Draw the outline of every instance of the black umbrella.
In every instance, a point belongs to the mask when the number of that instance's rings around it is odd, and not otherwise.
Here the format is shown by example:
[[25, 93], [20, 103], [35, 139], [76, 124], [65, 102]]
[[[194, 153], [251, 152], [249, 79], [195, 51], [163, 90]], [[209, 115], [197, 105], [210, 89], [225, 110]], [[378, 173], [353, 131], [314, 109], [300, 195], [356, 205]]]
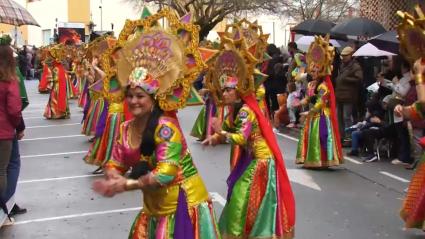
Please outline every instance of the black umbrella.
[[386, 32], [385, 28], [380, 24], [372, 20], [366, 18], [360, 17], [356, 17], [358, 18], [353, 18], [343, 22], [335, 26], [331, 29], [331, 33], [338, 34], [342, 34], [354, 36], [358, 36], [373, 37], [382, 33]]
[[291, 30], [296, 33], [304, 35], [324, 35], [328, 33], [330, 33], [330, 29], [335, 26], [335, 24], [331, 22], [328, 21], [318, 20], [309, 19], [302, 22], [293, 27]]
[[397, 33], [394, 29], [393, 31], [389, 31], [375, 37], [369, 40], [369, 44], [370, 43], [377, 47], [378, 49], [386, 51], [397, 54], [399, 53], [399, 41], [397, 38]]
[[335, 25], [336, 24], [328, 21], [308, 19], [296, 25], [295, 27], [291, 28], [291, 31], [296, 33], [298, 34], [315, 36], [313, 35], [320, 35], [325, 36], [326, 34], [330, 34], [331, 38], [334, 39], [343, 40], [347, 40], [347, 37], [344, 35], [331, 33], [330, 31]]

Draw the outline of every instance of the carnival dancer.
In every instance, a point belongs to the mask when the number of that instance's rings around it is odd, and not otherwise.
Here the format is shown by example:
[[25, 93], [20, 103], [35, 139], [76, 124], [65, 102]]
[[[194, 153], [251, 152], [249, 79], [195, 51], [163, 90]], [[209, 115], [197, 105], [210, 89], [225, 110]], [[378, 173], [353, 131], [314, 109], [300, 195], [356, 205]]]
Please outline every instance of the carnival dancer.
[[88, 141], [92, 142], [98, 139], [97, 145], [95, 148], [100, 144], [100, 138], [103, 132], [104, 127], [107, 115], [108, 107], [107, 101], [105, 101], [104, 92], [104, 81], [106, 74], [102, 68], [101, 70], [101, 55], [110, 47], [108, 43], [110, 36], [104, 35], [89, 43], [87, 60], [92, 62], [88, 69], [87, 78], [89, 84], [88, 89], [88, 100], [84, 108], [82, 134], [89, 136], [94, 136]]
[[282, 156], [268, 119], [264, 115], [259, 106], [255, 96], [255, 89], [253, 71], [257, 60], [246, 49], [243, 39], [236, 40], [241, 49], [236, 49], [234, 41], [222, 34], [221, 39], [222, 50], [217, 58], [212, 72], [207, 79], [210, 85], [220, 104], [230, 105], [233, 112], [227, 115], [223, 125], [217, 120], [213, 122], [215, 134], [202, 142], [203, 145], [215, 145], [221, 142], [226, 141], [233, 145], [238, 145], [239, 153], [232, 152], [231, 161], [236, 161], [227, 180], [228, 186], [227, 201], [220, 218], [219, 225], [223, 238], [293, 238], [294, 234], [295, 214], [295, 205], [294, 198]]
[[[425, 18], [422, 10], [417, 5], [416, 10], [419, 17], [417, 18], [407, 13], [399, 12], [397, 13], [404, 19], [398, 28], [398, 33], [400, 41], [400, 51], [410, 62], [414, 62], [413, 69], [413, 79], [415, 80], [418, 99], [413, 105], [404, 107], [400, 105], [395, 106], [394, 112], [400, 117], [401, 115], [404, 119], [417, 120], [421, 120], [425, 119], [425, 58], [424, 51], [417, 51], [421, 48], [425, 38], [423, 22]], [[400, 214], [405, 223], [405, 228], [416, 228], [425, 231], [425, 153], [418, 163], [416, 171], [413, 176], [409, 185], [406, 197], [403, 202]], [[425, 137], [420, 139], [420, 145], [425, 149]], [[417, 40], [416, 36], [423, 40]], [[415, 38], [410, 38], [410, 36], [415, 36]]]
[[[105, 128], [108, 114], [109, 106], [108, 102], [105, 97], [104, 90], [104, 86], [105, 82], [106, 74], [103, 69], [100, 68], [99, 61], [98, 57], [94, 57], [92, 67], [96, 79], [94, 83], [88, 88], [92, 90], [92, 95], [93, 103], [92, 107], [88, 112], [88, 122], [87, 126], [90, 131], [87, 132], [94, 137], [89, 140], [91, 143], [89, 150], [83, 159], [86, 162], [90, 163], [94, 161], [98, 152], [100, 148], [101, 141]], [[92, 173], [97, 173], [101, 171], [98, 169]]]
[[95, 155], [86, 158], [87, 163], [102, 167], [111, 157], [113, 144], [116, 140], [119, 133], [121, 123], [125, 121], [125, 113], [126, 105], [124, 101], [125, 96], [124, 92], [125, 90], [120, 84], [117, 78], [117, 72], [115, 59], [117, 59], [115, 48], [112, 47], [104, 53], [102, 59], [103, 57], [102, 65], [106, 75], [104, 82], [105, 85], [103, 89], [103, 93], [108, 103], [108, 111], [105, 123], [105, 128], [101, 137], [99, 146]]
[[49, 87], [51, 86], [48, 81], [47, 77], [52, 74], [51, 73], [50, 70], [48, 66], [45, 62], [49, 54], [49, 46], [47, 46], [39, 49], [39, 50], [37, 53], [39, 56], [40, 61], [42, 65], [42, 71], [41, 76], [38, 87], [39, 93], [44, 94], [45, 94], [49, 93], [50, 89]]
[[339, 165], [343, 163], [343, 157], [335, 109], [335, 98], [330, 77], [332, 70], [332, 62], [334, 54], [334, 48], [329, 46], [329, 36], [323, 37], [319, 36], [315, 36], [315, 40], [310, 46], [307, 56], [307, 69], [312, 78], [312, 82], [309, 83], [309, 89], [308, 96], [303, 99], [303, 104], [311, 104], [306, 116], [303, 129], [301, 131], [297, 151], [296, 164], [302, 164], [306, 168], [324, 168]]
[[49, 55], [46, 60], [45, 64], [46, 63], [50, 70], [47, 76], [47, 81], [51, 84], [50, 89], [50, 93], [49, 100], [45, 108], [44, 115], [45, 119], [62, 119], [70, 117], [70, 113], [68, 104], [66, 82], [67, 82], [65, 70], [63, 66], [60, 62], [64, 56], [64, 51], [62, 45], [59, 44], [49, 49]]
[[[191, 136], [195, 137], [198, 141], [202, 141], [209, 136], [211, 136], [214, 132], [212, 128], [212, 120], [214, 116], [221, 119], [220, 121], [222, 121], [224, 113], [224, 108], [216, 105], [216, 104], [207, 87], [200, 89], [199, 94], [203, 97], [204, 105], [201, 110], [196, 119], [191, 131]], [[205, 86], [205, 82], [203, 85]]]
[[80, 92], [78, 100], [78, 107], [83, 108], [84, 108], [88, 100], [88, 82], [87, 78], [88, 74], [88, 63], [86, 59], [84, 58], [83, 53], [81, 48], [79, 48], [79, 51], [77, 55], [77, 59], [74, 61], [75, 65], [75, 73], [78, 83], [79, 92]]
[[[405, 228], [417, 228], [425, 231], [425, 153], [418, 163], [416, 171], [413, 176], [409, 185], [407, 194], [403, 203], [400, 214], [405, 223]], [[414, 68], [415, 74], [415, 81], [417, 85], [418, 97], [419, 101], [410, 106], [404, 107], [400, 105], [396, 106], [394, 111], [399, 116], [401, 116], [406, 119], [415, 120], [421, 120], [425, 119], [425, 60], [419, 59], [415, 64]], [[425, 138], [421, 138], [420, 145], [425, 149]]]
[[[118, 62], [118, 76], [122, 85], [126, 85], [126, 99], [134, 119], [122, 124], [119, 139], [114, 146], [112, 157], [105, 166], [106, 179], [95, 181], [94, 190], [106, 196], [110, 196], [130, 190], [142, 190], [144, 205], [132, 226], [129, 237], [133, 239], [150, 238], [172, 238], [179, 239], [202, 238], [220, 238], [215, 221], [214, 211], [205, 186], [194, 165], [174, 110], [184, 106], [190, 93], [190, 84], [201, 71], [204, 65], [197, 47], [197, 36], [199, 29], [188, 23], [182, 24], [170, 10], [165, 9], [145, 20], [127, 21], [119, 39], [126, 39], [133, 33], [134, 27], [143, 26], [143, 31], [134, 36], [122, 47], [121, 56]], [[162, 29], [154, 22], [164, 16], [168, 21], [173, 23], [169, 32]], [[130, 176], [135, 179], [128, 179], [122, 176], [130, 167], [134, 167]], [[179, 34], [188, 34], [184, 38]]]

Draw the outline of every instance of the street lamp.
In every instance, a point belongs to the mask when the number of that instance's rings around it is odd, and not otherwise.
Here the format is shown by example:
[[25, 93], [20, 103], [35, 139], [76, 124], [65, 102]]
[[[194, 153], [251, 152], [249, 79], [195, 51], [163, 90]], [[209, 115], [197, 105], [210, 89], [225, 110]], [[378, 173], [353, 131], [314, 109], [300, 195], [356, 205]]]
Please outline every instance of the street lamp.
[[102, 6], [99, 6], [100, 11], [101, 25], [100, 23], [101, 31], [103, 31], [103, 11]]

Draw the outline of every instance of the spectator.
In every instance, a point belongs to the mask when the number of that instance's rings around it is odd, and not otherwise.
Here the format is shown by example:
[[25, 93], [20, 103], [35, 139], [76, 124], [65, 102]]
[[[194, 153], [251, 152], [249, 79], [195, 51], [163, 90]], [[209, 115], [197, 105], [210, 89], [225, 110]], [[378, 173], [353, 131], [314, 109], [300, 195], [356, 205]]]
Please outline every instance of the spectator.
[[289, 116], [290, 124], [287, 125], [288, 128], [292, 128], [296, 126], [296, 120], [297, 122], [296, 114], [298, 113], [300, 106], [300, 96], [296, 90], [296, 86], [294, 82], [290, 82], [289, 84], [288, 82], [288, 91], [289, 93], [287, 101], [287, 107]]
[[[15, 130], [21, 122], [22, 117], [21, 110], [22, 104], [19, 89], [19, 85], [15, 69], [16, 64], [13, 55], [12, 48], [8, 45], [0, 45], [0, 126], [0, 195], [3, 195], [6, 189], [7, 181], [7, 177], [6, 172], [11, 154], [13, 140], [15, 136]], [[4, 202], [2, 202], [3, 206]]]
[[[335, 91], [337, 106], [338, 121], [339, 125], [340, 132], [344, 132], [345, 127], [354, 124], [354, 120], [358, 118], [355, 110], [352, 109], [359, 103], [359, 95], [362, 84], [362, 80], [363, 74], [362, 70], [359, 64], [352, 56], [354, 52], [353, 48], [349, 47], [346, 47], [341, 51], [342, 63], [339, 76], [337, 78]], [[345, 135], [342, 135], [341, 140], [343, 141]]]
[[[353, 126], [348, 129], [348, 132], [352, 130], [351, 134], [352, 142], [351, 147], [351, 151], [347, 154], [350, 156], [359, 156], [360, 147], [361, 143], [364, 139], [363, 134], [367, 129], [377, 129], [383, 126], [384, 122], [384, 112], [383, 105], [379, 101], [379, 94], [374, 94], [371, 98], [366, 104], [367, 112], [364, 121], [360, 122]], [[382, 103], [385, 104], [387, 103]]]
[[27, 79], [32, 79], [34, 76], [32, 68], [33, 68], [32, 59], [33, 57], [32, 50], [25, 46], [25, 52], [27, 60]]
[[[365, 162], [372, 162], [377, 160], [377, 156], [374, 151], [375, 141], [383, 138], [392, 139], [396, 139], [395, 126], [393, 123], [388, 122], [389, 117], [385, 117], [388, 118], [382, 122], [379, 127], [370, 127], [366, 129], [362, 132], [362, 136], [366, 152], [363, 158]], [[388, 114], [392, 113], [388, 111], [388, 103], [391, 96], [386, 96], [382, 101], [382, 108], [387, 111], [387, 115]]]
[[28, 59], [26, 55], [26, 48], [24, 45], [24, 49], [20, 51], [19, 50], [18, 57], [18, 63], [20, 71], [23, 75], [26, 80], [27, 78], [28, 68], [29, 62], [28, 64]]
[[[266, 101], [268, 108], [269, 112], [275, 112], [279, 107], [277, 99], [277, 94], [283, 93], [285, 89], [284, 82], [287, 78], [282, 78], [281, 71], [284, 70], [282, 67], [278, 67], [275, 70], [275, 65], [278, 63], [283, 63], [283, 58], [279, 49], [273, 44], [269, 44], [267, 48], [267, 53], [273, 58], [268, 61], [266, 69], [266, 73], [268, 77], [265, 82], [264, 85], [266, 89]], [[274, 72], [277, 70], [279, 72]]]

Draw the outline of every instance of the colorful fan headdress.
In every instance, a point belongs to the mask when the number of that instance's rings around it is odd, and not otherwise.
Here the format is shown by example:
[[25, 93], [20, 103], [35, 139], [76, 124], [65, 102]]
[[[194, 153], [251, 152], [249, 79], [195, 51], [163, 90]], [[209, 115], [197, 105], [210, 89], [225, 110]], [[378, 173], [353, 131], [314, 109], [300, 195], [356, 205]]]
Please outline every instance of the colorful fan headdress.
[[222, 90], [227, 87], [234, 88], [242, 95], [247, 95], [255, 92], [255, 83], [254, 78], [255, 66], [258, 61], [248, 50], [244, 38], [236, 39], [238, 40], [231, 39], [227, 33], [220, 34], [221, 41], [219, 49], [220, 51], [209, 70], [206, 77], [206, 85], [210, 90], [217, 104], [222, 104]]
[[[118, 47], [121, 48], [118, 52], [117, 71], [118, 78], [122, 86], [129, 85], [132, 87], [140, 87], [153, 96], [158, 102], [160, 107], [165, 111], [170, 111], [184, 107], [191, 92], [191, 84], [199, 75], [206, 66], [204, 60], [212, 57], [214, 52], [198, 48], [199, 40], [199, 27], [191, 23], [191, 15], [187, 15], [179, 19], [176, 13], [169, 9], [164, 9], [153, 15], [146, 14], [145, 18], [133, 21], [127, 20], [118, 40]], [[157, 21], [163, 18], [166, 19], [168, 24], [165, 28], [161, 27]]]
[[[219, 36], [229, 38], [237, 42], [242, 39], [244, 40], [246, 50], [255, 58], [256, 64], [259, 64], [266, 60], [270, 59], [270, 56], [266, 53], [266, 49], [268, 44], [267, 41], [269, 34], [263, 34], [262, 26], [257, 23], [257, 21], [251, 22], [245, 18], [232, 24], [227, 24], [224, 32], [218, 32]], [[262, 73], [255, 67], [253, 71], [254, 83], [255, 89], [258, 89], [267, 78], [268, 76]]]
[[232, 24], [227, 24], [224, 32], [218, 34], [224, 34], [234, 40], [238, 40], [242, 38], [245, 40], [248, 51], [257, 59], [259, 63], [267, 59], [266, 49], [268, 44], [267, 41], [269, 34], [263, 34], [262, 26], [257, 23], [257, 21], [251, 22], [245, 18]]
[[313, 70], [318, 71], [318, 77], [323, 77], [329, 75], [331, 75], [332, 71], [332, 65], [335, 53], [334, 49], [335, 48], [329, 45], [329, 35], [327, 35], [323, 38], [322, 36], [315, 36], [315, 40], [311, 44], [308, 51], [306, 56], [307, 66], [307, 73], [311, 73]]
[[425, 58], [425, 15], [418, 4], [415, 8], [417, 17], [406, 12], [397, 11], [397, 13], [402, 19], [401, 23], [397, 29], [400, 42], [400, 52], [412, 63], [416, 60], [420, 58]]
[[66, 50], [64, 44], [58, 44], [54, 45], [49, 48], [49, 52], [50, 56], [54, 58], [55, 60], [59, 62], [63, 60], [66, 56]]

